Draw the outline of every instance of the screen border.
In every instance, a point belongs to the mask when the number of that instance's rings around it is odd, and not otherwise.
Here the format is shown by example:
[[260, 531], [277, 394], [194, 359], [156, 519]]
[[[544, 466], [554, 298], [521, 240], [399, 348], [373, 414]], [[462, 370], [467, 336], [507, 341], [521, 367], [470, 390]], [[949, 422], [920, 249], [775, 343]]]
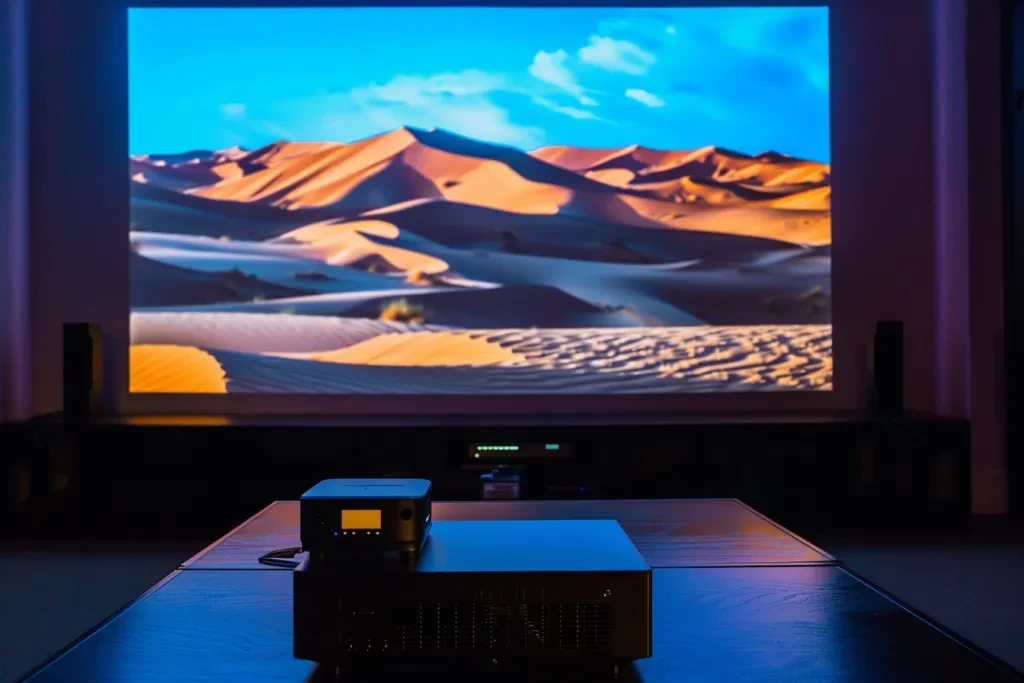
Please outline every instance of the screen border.
[[[213, 394], [139, 393], [128, 391], [128, 342], [124, 339], [123, 364], [126, 368], [118, 388], [120, 412], [135, 413], [165, 412], [187, 413], [401, 415], [567, 414], [649, 414], [687, 412], [748, 412], [806, 410], [810, 404], [819, 410], [836, 410], [846, 402], [837, 370], [836, 308], [833, 304], [832, 334], [833, 389], [828, 391], [703, 392], [599, 394], [416, 394], [339, 394], [263, 393]], [[305, 0], [295, 5], [285, 5], [279, 0], [204, 1], [200, 0], [131, 0], [125, 4], [124, 64], [127, 71], [127, 11], [134, 9], [175, 8], [284, 8], [289, 9], [345, 7], [468, 7], [551, 8], [623, 7], [622, 0], [585, 0], [577, 2], [562, 0], [525, 0], [516, 3], [480, 0], [447, 0], [443, 2], [424, 0], [385, 0], [377, 3], [330, 0]], [[833, 69], [835, 61], [832, 46], [834, 13], [828, 0], [789, 0], [785, 3], [763, 0], [645, 0], [628, 8], [711, 8], [730, 7], [769, 8], [820, 8], [826, 10], [829, 25], [830, 123], [830, 142], [835, 167], [834, 122], [835, 106]], [[127, 151], [127, 133], [123, 143]]]
[[[862, 311], [848, 319], [845, 312], [856, 293], [853, 272], [861, 274], [857, 262], [833, 264], [833, 391], [804, 391], [653, 394], [538, 394], [432, 395], [394, 394], [365, 395], [255, 394], [145, 394], [128, 392], [128, 240], [121, 240], [121, 225], [127, 223], [127, 184], [112, 186], [111, 158], [101, 159], [102, 172], [79, 188], [32, 189], [32, 209], [46, 208], [31, 223], [43, 236], [34, 238], [33, 253], [39, 252], [50, 271], [72, 264], [72, 256], [47, 245], [54, 220], [54, 199], [79, 199], [92, 190], [99, 193], [87, 198], [86, 214], [103, 215], [114, 227], [101, 226], [103, 244], [123, 243], [121, 256], [84, 286], [81, 295], [72, 293], [55, 307], [37, 306], [32, 315], [33, 338], [44, 340], [33, 348], [33, 374], [37, 388], [33, 402], [37, 411], [51, 410], [59, 395], [59, 320], [88, 319], [104, 325], [104, 391], [106, 411], [117, 414], [162, 413], [187, 414], [324, 414], [413, 416], [450, 415], [610, 414], [617, 415], [854, 410], [863, 404], [866, 393], [862, 343], [870, 336]], [[45, 0], [35, 6], [31, 19], [31, 82], [40, 83], [45, 77], [102, 79], [90, 95], [86, 132], [102, 136], [103, 154], [127, 158], [127, 12], [129, 8], [214, 7], [218, 8], [281, 7], [281, 0], [206, 1], [202, 0], [91, 0], [57, 18]], [[649, 0], [630, 7], [818, 7], [828, 9], [830, 50], [830, 125], [833, 169], [845, 177], [851, 138], [865, 129], [855, 125], [845, 144], [837, 145], [837, 118], [851, 118], [840, 106], [857, 96], [838, 78], [835, 34], [836, 6], [844, 7], [843, 0], [791, 0], [785, 3], [760, 0]], [[294, 7], [416, 6], [549, 7], [621, 7], [623, 3], [592, 0], [577, 2], [529, 0], [519, 3], [451, 0], [447, 2], [389, 1], [378, 3], [306, 0]], [[33, 87], [29, 96], [34, 119], [40, 109], [44, 120], [30, 135], [33, 158], [40, 152], [44, 169], [58, 151], [40, 130], [57, 116], [43, 87]], [[85, 34], [85, 45], [49, 50], [41, 37], [69, 34]], [[833, 199], [833, 225], [846, 222], [835, 204], [852, 205], [845, 190]], [[48, 301], [56, 282], [33, 294], [37, 301]], [[834, 227], [833, 247], [853, 234]], [[855, 54], [846, 40], [842, 55]], [[74, 139], [71, 131], [57, 135], [58, 139]], [[68, 51], [79, 60], [60, 61]], [[93, 100], [102, 102], [97, 111], [91, 111]], [[98, 142], [81, 143], [96, 150]], [[32, 169], [33, 180], [44, 171]]]

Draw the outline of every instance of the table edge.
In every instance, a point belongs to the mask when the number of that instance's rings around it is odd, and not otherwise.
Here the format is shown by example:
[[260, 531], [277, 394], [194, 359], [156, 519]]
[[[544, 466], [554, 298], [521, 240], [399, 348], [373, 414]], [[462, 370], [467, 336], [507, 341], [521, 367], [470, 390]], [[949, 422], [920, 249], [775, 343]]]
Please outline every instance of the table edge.
[[275, 500], [268, 504], [228, 531], [209, 544], [198, 552], [179, 564], [177, 570], [189, 569], [192, 565], [236, 533], [272, 508], [284, 502], [299, 502], [297, 501], [287, 501]]
[[838, 559], [830, 553], [808, 541], [801, 536], [781, 525], [738, 498], [732, 498], [731, 500], [743, 507], [770, 525], [804, 545], [821, 556], [826, 561], [833, 563], [837, 563]]
[[16, 679], [16, 683], [27, 683], [48, 668], [76, 649], [136, 606], [152, 594], [156, 592], [182, 573], [180, 569], [175, 569], [135, 598], [122, 606], [40, 663], [26, 672]]
[[924, 612], [914, 607], [882, 587], [840, 562], [833, 567], [880, 596], [925, 625], [983, 660], [1006, 675], [1010, 679], [1024, 682], [1024, 672], [1018, 670], [1007, 662]]

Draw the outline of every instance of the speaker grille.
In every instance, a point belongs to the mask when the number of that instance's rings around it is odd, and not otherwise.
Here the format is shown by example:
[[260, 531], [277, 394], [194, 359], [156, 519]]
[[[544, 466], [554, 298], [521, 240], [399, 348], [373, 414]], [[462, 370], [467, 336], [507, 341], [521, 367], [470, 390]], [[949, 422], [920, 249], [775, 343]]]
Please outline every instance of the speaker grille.
[[398, 652], [414, 655], [441, 654], [464, 654], [468, 651], [491, 653], [573, 654], [606, 655], [611, 652], [611, 605], [603, 603], [566, 602], [561, 603], [517, 601], [513, 602], [484, 601], [424, 602], [377, 607], [339, 602], [338, 640], [342, 650], [355, 654], [387, 653], [392, 656]]

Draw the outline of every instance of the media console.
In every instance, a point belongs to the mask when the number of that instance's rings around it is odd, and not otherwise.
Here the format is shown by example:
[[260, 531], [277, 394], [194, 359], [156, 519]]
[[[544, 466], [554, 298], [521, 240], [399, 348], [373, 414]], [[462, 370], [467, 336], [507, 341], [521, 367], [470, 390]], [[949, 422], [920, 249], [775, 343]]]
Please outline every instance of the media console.
[[[758, 414], [421, 417], [417, 418], [145, 415], [102, 418], [78, 424], [65, 424], [58, 415], [5, 426], [0, 442], [8, 466], [23, 467], [31, 473], [31, 495], [12, 515], [0, 515], [8, 533], [31, 535], [83, 533], [118, 535], [214, 535], [237, 520], [238, 510], [254, 510], [273, 498], [296, 497], [320, 480], [336, 477], [413, 477], [433, 480], [436, 499], [479, 500], [481, 475], [494, 469], [510, 451], [485, 451], [475, 460], [471, 445], [533, 444], [536, 457], [524, 459], [522, 499], [740, 497], [801, 533], [816, 530], [920, 530], [966, 524], [970, 517], [970, 434], [968, 421], [911, 413], [892, 421], [857, 413]], [[559, 444], [559, 451], [537, 451], [536, 444]], [[138, 511], [129, 517], [118, 513], [118, 508]]]

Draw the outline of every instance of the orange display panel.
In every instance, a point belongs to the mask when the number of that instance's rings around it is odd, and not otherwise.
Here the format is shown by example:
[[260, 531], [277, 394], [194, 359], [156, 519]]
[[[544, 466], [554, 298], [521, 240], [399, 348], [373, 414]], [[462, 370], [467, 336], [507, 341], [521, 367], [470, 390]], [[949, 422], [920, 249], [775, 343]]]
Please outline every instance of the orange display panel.
[[382, 517], [381, 510], [341, 510], [341, 526], [342, 530], [380, 530]]

